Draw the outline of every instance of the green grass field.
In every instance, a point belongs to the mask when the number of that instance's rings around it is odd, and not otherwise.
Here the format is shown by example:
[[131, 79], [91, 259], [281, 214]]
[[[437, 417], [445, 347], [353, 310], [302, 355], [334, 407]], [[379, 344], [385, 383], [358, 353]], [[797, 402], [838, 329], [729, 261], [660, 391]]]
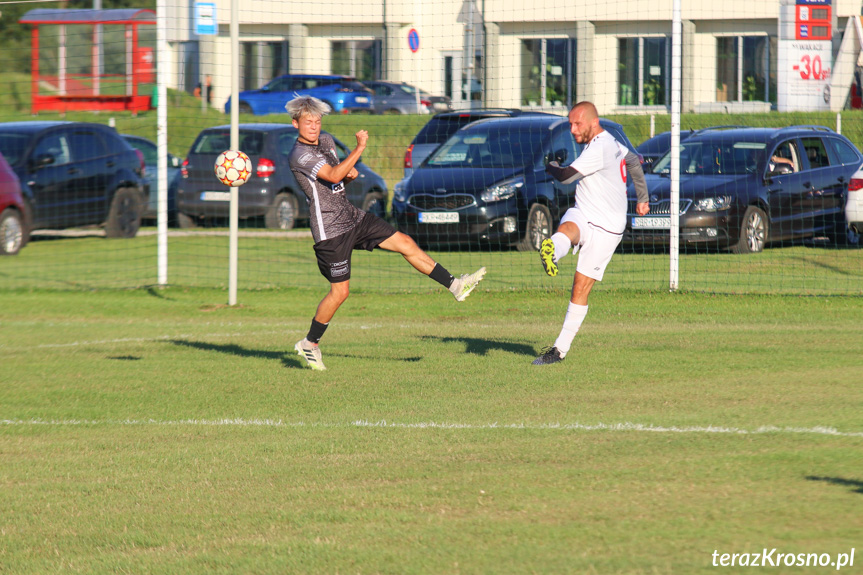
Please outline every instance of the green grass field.
[[[371, 135], [363, 160], [386, 179], [390, 190], [403, 176], [403, 163], [405, 151], [415, 135], [431, 116], [374, 116], [360, 115], [332, 115], [325, 119], [324, 127], [351, 148], [356, 142], [354, 135], [358, 129], [367, 129]], [[212, 108], [202, 112], [200, 100], [184, 92], [168, 90], [168, 151], [183, 158], [199, 132], [204, 128], [230, 123], [230, 117], [221, 110]], [[836, 114], [831, 112], [781, 113], [772, 112], [755, 114], [682, 114], [681, 129], [687, 130], [719, 125], [737, 125], [781, 127], [797, 124], [814, 124], [836, 129]], [[62, 119], [106, 123], [113, 117], [118, 131], [156, 139], [156, 111], [136, 115], [126, 112], [71, 112], [67, 114], [43, 113], [34, 119]], [[0, 122], [23, 120], [22, 115], [30, 113], [30, 75], [11, 72], [5, 89], [0, 88]], [[650, 136], [650, 115], [614, 115], [602, 114], [608, 118], [621, 123], [630, 139], [636, 146]], [[842, 111], [842, 131], [858, 148], [863, 149], [863, 110]], [[264, 116], [241, 115], [240, 122], [273, 122], [290, 123], [290, 118], [286, 113]], [[655, 119], [655, 133], [670, 130], [670, 115], [656, 114]]]
[[[623, 290], [595, 292], [588, 317], [566, 362], [541, 369], [529, 363], [556, 335], [567, 303], [562, 293], [479, 290], [461, 305], [445, 293], [356, 293], [340, 311], [321, 344], [328, 372], [306, 370], [291, 346], [304, 335], [322, 290], [290, 289], [241, 292], [241, 307], [225, 307], [223, 290], [153, 289], [91, 291], [5, 290], [0, 315], [0, 573], [571, 573], [686, 574], [715, 572], [713, 553], [829, 553], [833, 559], [858, 548], [853, 573], [860, 570], [863, 433], [860, 343], [863, 339], [863, 299], [649, 293]], [[768, 569], [726, 568], [723, 572], [797, 573], [819, 570], [782, 566]]]
[[[774, 248], [751, 257], [687, 252], [681, 260], [681, 293], [668, 293], [667, 255], [619, 253], [591, 298], [590, 313], [567, 361], [552, 367], [529, 365], [543, 346], [552, 344], [564, 316], [573, 261], [555, 281], [536, 274], [535, 255], [512, 251], [431, 253], [457, 274], [488, 265], [486, 282], [462, 305], [391, 253], [357, 253], [354, 291], [321, 342], [328, 372], [310, 372], [291, 348], [306, 332], [323, 289], [308, 238], [243, 237], [240, 241], [240, 306], [226, 307], [227, 237], [174, 233], [169, 242], [169, 288], [156, 288], [156, 238], [146, 232], [131, 241], [88, 237], [35, 241], [0, 265], [0, 574], [85, 573], [185, 574], [296, 573], [474, 574], [547, 573], [670, 575], [716, 572], [713, 553], [829, 554], [833, 562], [856, 548], [856, 563], [840, 571], [858, 573], [863, 562], [862, 386], [863, 298], [834, 296], [863, 294], [860, 252], [808, 244]], [[427, 117], [333, 116], [325, 126], [348, 144], [360, 126], [374, 135], [364, 159], [393, 185], [399, 179], [404, 149]], [[201, 128], [229, 121], [187, 95], [170, 93], [169, 148], [181, 156]], [[742, 122], [763, 125], [835, 121], [835, 116], [684, 116], [683, 128]], [[0, 100], [0, 121], [19, 120], [28, 108], [27, 76], [15, 76]], [[118, 130], [155, 138], [155, 114], [114, 114]], [[648, 116], [619, 118], [636, 144], [647, 136]], [[727, 573], [837, 571], [836, 566], [800, 568], [722, 568]], [[860, 114], [845, 115], [845, 132], [860, 147]], [[65, 119], [108, 122], [109, 114], [79, 113]], [[242, 120], [287, 121], [282, 116]]]
[[[680, 257], [679, 286], [682, 290], [720, 293], [820, 295], [863, 295], [863, 268], [860, 249], [843, 249], [809, 243], [768, 249], [761, 253], [749, 255], [688, 251]], [[157, 283], [157, 240], [154, 229], [146, 228], [133, 240], [109, 240], [98, 236], [99, 230], [81, 231], [92, 236], [49, 240], [42, 235], [25, 247], [16, 257], [0, 260], [0, 289], [81, 289], [146, 287]], [[310, 237], [291, 237], [261, 229], [244, 229], [238, 241], [238, 280], [240, 289], [303, 288], [324, 288], [325, 283], [318, 271]], [[490, 290], [501, 291], [530, 289], [561, 292], [570, 289], [576, 258], [565, 260], [560, 277], [551, 279], [538, 268], [536, 254], [507, 250], [463, 251], [430, 251], [432, 257], [456, 274], [468, 273], [484, 265], [490, 270], [484, 284]], [[191, 231], [171, 230], [168, 240], [168, 283], [176, 287], [226, 287], [228, 280], [228, 239], [226, 230], [208, 229]], [[373, 252], [355, 252], [352, 289], [380, 293], [429, 291], [435, 284], [413, 270], [400, 256], [377, 250]], [[598, 290], [630, 289], [635, 290], [664, 291], [669, 287], [669, 255], [659, 250], [652, 254], [623, 251], [615, 255]], [[291, 233], [302, 236], [303, 229]]]

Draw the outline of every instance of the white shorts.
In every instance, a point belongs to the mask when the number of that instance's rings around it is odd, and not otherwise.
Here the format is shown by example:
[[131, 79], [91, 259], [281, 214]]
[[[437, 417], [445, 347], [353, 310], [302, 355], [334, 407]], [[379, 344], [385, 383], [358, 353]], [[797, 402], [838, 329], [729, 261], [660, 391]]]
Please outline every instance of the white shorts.
[[573, 247], [573, 254], [580, 252], [576, 271], [597, 281], [601, 281], [605, 270], [622, 239], [622, 235], [612, 233], [588, 223], [583, 213], [577, 207], [568, 209], [559, 223], [571, 222], [578, 226], [580, 233], [579, 244]]

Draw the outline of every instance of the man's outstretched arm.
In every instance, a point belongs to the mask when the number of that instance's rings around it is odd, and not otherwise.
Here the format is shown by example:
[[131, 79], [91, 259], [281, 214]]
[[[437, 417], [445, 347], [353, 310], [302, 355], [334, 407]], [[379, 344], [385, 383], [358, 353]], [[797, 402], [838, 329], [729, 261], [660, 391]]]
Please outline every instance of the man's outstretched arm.
[[649, 212], [648, 195], [648, 191], [643, 171], [640, 160], [636, 154], [629, 150], [625, 158], [627, 173], [631, 177], [636, 192], [637, 198], [636, 213], [641, 216], [645, 215]]
[[583, 175], [571, 166], [561, 167], [557, 161], [551, 161], [546, 167], [546, 172], [554, 178], [564, 184], [572, 184], [583, 178]]
[[357, 146], [342, 162], [335, 166], [325, 164], [318, 170], [317, 177], [334, 184], [341, 182], [350, 175], [355, 174], [354, 166], [359, 160], [366, 147], [368, 139], [368, 133], [364, 129], [356, 133], [357, 142]]

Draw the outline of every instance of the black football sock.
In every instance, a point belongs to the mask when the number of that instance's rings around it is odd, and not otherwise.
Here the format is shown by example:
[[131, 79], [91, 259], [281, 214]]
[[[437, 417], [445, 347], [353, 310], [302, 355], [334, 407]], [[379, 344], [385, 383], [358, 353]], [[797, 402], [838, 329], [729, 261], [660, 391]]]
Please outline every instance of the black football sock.
[[439, 283], [446, 288], [449, 289], [455, 278], [444, 268], [437, 262], [434, 268], [429, 274], [429, 277]]
[[313, 343], [318, 344], [328, 326], [328, 324], [321, 323], [314, 319], [313, 318], [310, 329], [306, 337], [307, 340]]

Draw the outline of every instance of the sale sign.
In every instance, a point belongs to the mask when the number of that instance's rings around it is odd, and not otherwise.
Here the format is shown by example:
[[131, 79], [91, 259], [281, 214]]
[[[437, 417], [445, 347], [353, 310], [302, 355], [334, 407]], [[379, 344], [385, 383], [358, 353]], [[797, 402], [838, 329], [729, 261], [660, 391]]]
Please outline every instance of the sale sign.
[[787, 41], [780, 43], [777, 65], [778, 81], [778, 110], [783, 111], [813, 111], [830, 109], [830, 82], [832, 67], [832, 48], [830, 41]]

